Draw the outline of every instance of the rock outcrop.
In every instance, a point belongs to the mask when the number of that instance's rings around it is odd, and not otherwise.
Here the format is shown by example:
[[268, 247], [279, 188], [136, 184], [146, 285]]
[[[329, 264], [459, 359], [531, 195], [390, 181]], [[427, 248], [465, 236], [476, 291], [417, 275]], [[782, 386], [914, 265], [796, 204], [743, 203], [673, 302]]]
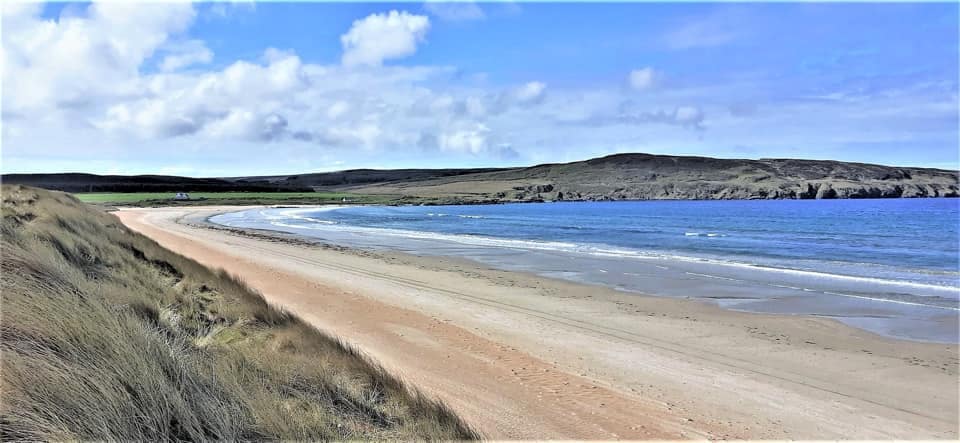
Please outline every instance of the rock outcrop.
[[423, 196], [455, 196], [459, 201], [486, 200], [493, 199], [499, 201], [696, 199], [811, 199], [957, 197], [960, 193], [960, 178], [957, 171], [816, 160], [774, 159], [756, 160], [669, 156], [642, 154], [619, 154], [585, 161], [562, 164], [550, 164], [411, 182], [381, 184], [357, 188], [357, 192], [390, 193]]

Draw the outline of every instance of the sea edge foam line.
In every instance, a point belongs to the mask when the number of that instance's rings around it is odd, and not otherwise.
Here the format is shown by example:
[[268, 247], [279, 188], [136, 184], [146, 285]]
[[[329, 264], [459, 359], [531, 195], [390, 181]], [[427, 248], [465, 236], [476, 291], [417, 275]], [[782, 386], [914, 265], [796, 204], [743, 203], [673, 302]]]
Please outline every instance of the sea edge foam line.
[[[888, 286], [924, 289], [934, 291], [944, 291], [955, 295], [960, 290], [960, 286], [951, 286], [869, 277], [835, 274], [810, 270], [792, 269], [760, 264], [747, 263], [632, 249], [596, 244], [549, 241], [508, 239], [488, 236], [465, 234], [455, 234], [388, 228], [378, 228], [340, 224], [332, 224], [320, 223], [320, 226], [313, 227], [270, 221], [273, 226], [314, 231], [319, 230], [331, 230], [406, 238], [448, 241], [460, 244], [485, 247], [498, 247], [525, 250], [536, 250], [583, 254], [605, 257], [689, 262], [756, 270], [819, 278], [878, 284]], [[297, 219], [308, 218], [298, 215], [303, 212], [332, 211], [351, 207], [349, 206], [330, 206], [304, 207], [277, 211], [281, 214]], [[247, 211], [238, 211], [230, 214], [235, 214]], [[212, 216], [211, 222], [217, 223]], [[277, 220], [273, 216], [268, 219]], [[267, 215], [260, 211], [260, 215]]]

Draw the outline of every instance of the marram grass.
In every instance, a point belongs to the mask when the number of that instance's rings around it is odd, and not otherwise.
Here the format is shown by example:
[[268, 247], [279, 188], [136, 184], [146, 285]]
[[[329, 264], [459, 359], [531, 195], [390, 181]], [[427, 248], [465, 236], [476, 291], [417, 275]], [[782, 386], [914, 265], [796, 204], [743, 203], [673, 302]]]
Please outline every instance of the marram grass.
[[477, 435], [444, 406], [421, 395], [342, 342], [273, 307], [238, 280], [166, 250], [150, 240], [125, 228], [114, 216], [81, 203], [68, 194], [18, 186], [2, 186], [2, 236], [0, 344], [2, 375], [0, 379], [0, 438], [39, 440], [349, 440], [353, 439], [402, 440], [475, 439]]

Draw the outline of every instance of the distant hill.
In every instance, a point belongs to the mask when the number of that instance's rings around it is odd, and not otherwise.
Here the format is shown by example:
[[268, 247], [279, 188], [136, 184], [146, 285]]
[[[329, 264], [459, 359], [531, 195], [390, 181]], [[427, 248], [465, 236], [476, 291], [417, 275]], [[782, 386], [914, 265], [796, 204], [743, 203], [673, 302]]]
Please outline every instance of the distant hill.
[[471, 174], [511, 170], [507, 168], [475, 168], [473, 169], [405, 169], [387, 170], [359, 169], [320, 173], [289, 175], [245, 177], [228, 178], [227, 180], [240, 181], [267, 181], [271, 183], [283, 183], [289, 185], [309, 187], [333, 187], [392, 182], [427, 180], [432, 178], [453, 177]]
[[549, 164], [434, 179], [350, 187], [356, 192], [442, 197], [469, 200], [529, 201], [534, 200], [632, 200], [655, 199], [805, 199], [929, 197], [958, 197], [959, 172], [927, 168], [895, 167], [834, 161], [783, 159], [765, 159], [755, 160], [637, 154], [618, 154], [584, 161], [560, 164]]
[[27, 185], [53, 190], [69, 192], [176, 192], [184, 191], [201, 192], [236, 191], [263, 192], [272, 191], [312, 191], [310, 187], [297, 186], [283, 183], [273, 183], [266, 181], [229, 180], [217, 178], [195, 178], [174, 176], [148, 175], [125, 176], [121, 175], [100, 175], [81, 173], [56, 173], [52, 174], [4, 174], [0, 179], [3, 183]]
[[613, 155], [584, 161], [517, 168], [482, 169], [451, 169], [353, 170], [314, 174], [221, 178], [194, 178], [159, 176], [101, 176], [86, 174], [9, 174], [2, 177], [3, 182], [24, 184], [73, 192], [98, 191], [126, 192], [130, 191], [299, 190], [306, 189], [332, 189], [368, 194], [402, 195], [435, 202], [482, 202], [566, 200], [719, 199], [792, 199], [954, 197], [960, 196], [960, 174], [956, 171], [926, 168], [898, 167], [824, 160], [772, 159], [721, 159], [702, 157], [638, 154]]

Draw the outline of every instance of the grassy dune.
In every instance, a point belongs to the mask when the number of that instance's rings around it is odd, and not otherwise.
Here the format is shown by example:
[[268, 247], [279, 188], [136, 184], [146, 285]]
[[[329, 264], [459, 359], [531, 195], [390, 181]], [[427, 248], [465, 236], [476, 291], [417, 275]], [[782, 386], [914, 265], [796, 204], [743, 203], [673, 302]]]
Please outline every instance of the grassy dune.
[[83, 204], [68, 194], [18, 186], [2, 186], [2, 318], [0, 322], [0, 350], [2, 354], [2, 380], [0, 384], [0, 438], [53, 440], [364, 439], [471, 439], [477, 436], [450, 411], [410, 389], [343, 343], [270, 306], [260, 296], [235, 279], [166, 250], [150, 240], [125, 228], [112, 216]]

